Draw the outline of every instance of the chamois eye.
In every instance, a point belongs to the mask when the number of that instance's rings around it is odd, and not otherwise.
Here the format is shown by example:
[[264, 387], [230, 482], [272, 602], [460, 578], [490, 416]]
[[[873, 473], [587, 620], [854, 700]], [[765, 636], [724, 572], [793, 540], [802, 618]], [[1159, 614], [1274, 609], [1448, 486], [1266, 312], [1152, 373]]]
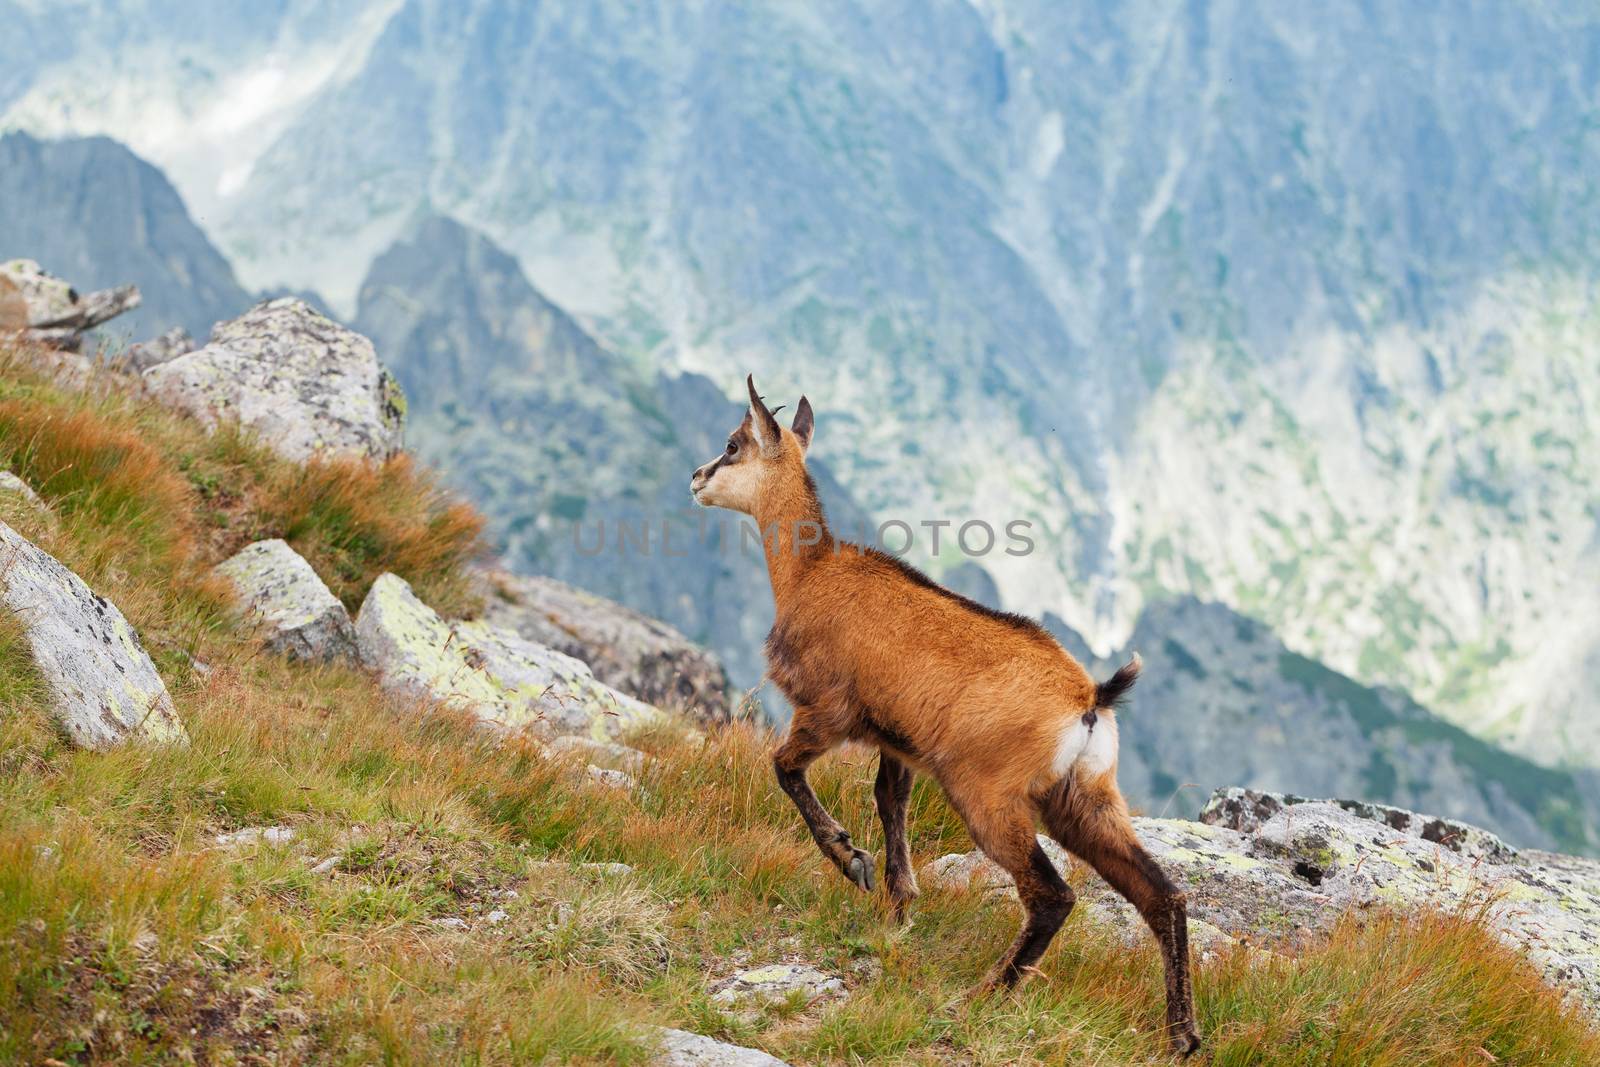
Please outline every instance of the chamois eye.
[[726, 450], [726, 454], [729, 456], [735, 456], [738, 452], [738, 446], [737, 442], [730, 440], [727, 445]]

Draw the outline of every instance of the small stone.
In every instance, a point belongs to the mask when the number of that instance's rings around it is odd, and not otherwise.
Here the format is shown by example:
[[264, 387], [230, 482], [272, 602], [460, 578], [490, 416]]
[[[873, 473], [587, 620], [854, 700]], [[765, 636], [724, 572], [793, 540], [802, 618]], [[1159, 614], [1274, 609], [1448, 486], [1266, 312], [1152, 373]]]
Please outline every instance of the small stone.
[[494, 909], [485, 916], [486, 921], [490, 924], [498, 924], [509, 918], [509, 913], [502, 909]]
[[316, 874], [328, 874], [333, 872], [337, 869], [343, 858], [341, 854], [334, 854], [313, 865], [311, 869], [311, 873]]
[[127, 368], [138, 373], [186, 354], [199, 347], [187, 330], [180, 326], [172, 329], [150, 340], [130, 345], [123, 354], [122, 361]]
[[235, 831], [216, 835], [215, 844], [224, 848], [232, 848], [263, 844], [276, 846], [288, 844], [297, 836], [293, 828], [282, 826], [271, 826], [269, 827], [248, 827]]
[[[536, 861], [528, 865], [532, 873], [549, 874], [581, 874], [608, 877], [618, 877], [633, 874], [633, 867], [627, 864], [618, 862], [599, 862], [571, 863], [560, 861]], [[515, 890], [508, 890], [510, 894], [515, 895]]]
[[663, 1028], [658, 1031], [662, 1052], [651, 1062], [658, 1067], [789, 1067], [786, 1063], [758, 1050], [729, 1044], [681, 1030]]
[[631, 775], [621, 771], [590, 765], [586, 768], [586, 775], [590, 780], [607, 787], [622, 790], [628, 790], [633, 788], [635, 781]]
[[468, 929], [469, 925], [464, 919], [453, 916], [448, 916], [435, 920], [435, 925], [444, 928], [453, 930], [464, 931]]
[[554, 738], [548, 744], [549, 752], [559, 755], [579, 755], [599, 765], [608, 765], [631, 774], [637, 774], [644, 766], [647, 757], [641, 751], [615, 742], [598, 740], [587, 736], [566, 735]]
[[50, 514], [49, 506], [45, 502], [23, 479], [9, 471], [0, 471], [0, 493], [16, 495], [41, 514]]
[[843, 995], [846, 989], [842, 980], [805, 964], [781, 963], [740, 971], [713, 986], [711, 992], [712, 1002], [728, 1006], [748, 1006], [787, 1001], [796, 996], [808, 1004], [820, 998]]

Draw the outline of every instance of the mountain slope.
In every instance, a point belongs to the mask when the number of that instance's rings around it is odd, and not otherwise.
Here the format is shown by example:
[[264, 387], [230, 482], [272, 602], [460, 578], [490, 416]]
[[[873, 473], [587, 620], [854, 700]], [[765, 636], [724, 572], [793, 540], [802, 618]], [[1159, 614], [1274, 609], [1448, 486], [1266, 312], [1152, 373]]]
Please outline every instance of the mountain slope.
[[[685, 737], [670, 727], [634, 738], [637, 779], [598, 781], [584, 761], [478, 723], [467, 713], [382, 689], [374, 673], [350, 663], [308, 664], [265, 653], [209, 571], [244, 539], [277, 532], [295, 541], [317, 573], [348, 582], [352, 600], [384, 570], [411, 574], [430, 603], [465, 584], [473, 524], [438, 527], [440, 497], [408, 462], [318, 471], [289, 464], [240, 434], [215, 433], [155, 405], [128, 379], [102, 373], [92, 391], [63, 391], [32, 366], [38, 354], [0, 342], [0, 460], [38, 487], [46, 509], [0, 494], [0, 511], [125, 612], [160, 669], [191, 743], [77, 751], [56, 731], [20, 619], [0, 613], [0, 1062], [478, 1063], [663, 1062], [663, 1022], [764, 1050], [798, 1066], [853, 1061], [1018, 1062], [1041, 1058], [1166, 1063], [1158, 982], [1145, 932], [1131, 952], [1116, 901], [1089, 877], [1071, 922], [1017, 997], [963, 998], [1017, 928], [1014, 902], [936, 877], [946, 854], [970, 847], [957, 818], [925, 780], [913, 790], [908, 831], [925, 888], [909, 925], [889, 924], [881, 905], [829, 870], [772, 774], [765, 738], [745, 725]], [[1140, 832], [1201, 909], [1273, 951], [1214, 941], [1194, 959], [1203, 1029], [1217, 1060], [1276, 1066], [1335, 1060], [1352, 1048], [1383, 1062], [1595, 1063], [1595, 950], [1491, 925], [1466, 906], [1438, 915], [1436, 885], [1466, 864], [1431, 844], [1386, 849], [1387, 826], [1357, 823], [1335, 837], [1289, 836], [1285, 854], [1263, 860], [1248, 850], [1266, 841], [1191, 822], [1140, 820]], [[842, 755], [815, 764], [811, 780], [862, 845], [881, 851], [868, 768]], [[1552, 910], [1595, 884], [1594, 864], [1545, 855], [1495, 869], [1495, 877]], [[731, 1005], [715, 994], [733, 978], [751, 986], [800, 960], [823, 972], [828, 996]], [[1345, 908], [1379, 870], [1405, 910]], [[1284, 937], [1281, 902], [1315, 910], [1315, 929]], [[699, 1063], [738, 1052], [701, 1043]]]
[[0, 136], [0, 202], [9, 206], [0, 216], [0, 259], [31, 255], [50, 271], [90, 290], [136, 281], [143, 297], [140, 308], [118, 319], [108, 330], [137, 341], [179, 325], [203, 341], [215, 322], [241, 313], [251, 303], [229, 266], [190, 217], [180, 195], [159, 171], [108, 137], [43, 142], [21, 132]]
[[[1331, 16], [1219, 1], [1149, 11], [1007, 0], [706, 6], [587, 4], [580, 9], [473, 0], [341, 5], [305, 51], [331, 58], [287, 94], [263, 93], [268, 117], [248, 135], [201, 133], [201, 141], [158, 147], [187, 191], [217, 202], [213, 231], [252, 285], [290, 283], [326, 291], [347, 312], [371, 260], [425, 207], [464, 219], [518, 257], [535, 285], [583, 317], [609, 349], [731, 383], [748, 365], [782, 394], [805, 389], [841, 431], [819, 442], [819, 452], [873, 514], [1027, 520], [1041, 533], [1039, 552], [993, 564], [993, 576], [1011, 606], [1068, 621], [1103, 652], [1130, 634], [1144, 600], [1175, 591], [1221, 601], [1271, 622], [1295, 648], [1368, 682], [1396, 685], [1480, 733], [1552, 761], [1600, 760], [1591, 725], [1598, 621], [1564, 592], [1596, 578], [1597, 488], [1578, 458], [1594, 447], [1598, 367], [1580, 356], [1595, 344], [1600, 21], [1593, 14], [1525, 3], [1352, 9]], [[110, 86], [176, 100], [182, 78], [166, 70], [140, 78], [103, 41], [113, 30], [62, 30], [64, 54], [108, 55], [107, 68], [71, 84], [36, 62], [4, 118], [31, 128], [110, 128]], [[254, 16], [211, 54], [283, 68], [286, 41], [308, 40], [306, 11]], [[237, 182], [219, 195], [205, 137], [237, 161]]]

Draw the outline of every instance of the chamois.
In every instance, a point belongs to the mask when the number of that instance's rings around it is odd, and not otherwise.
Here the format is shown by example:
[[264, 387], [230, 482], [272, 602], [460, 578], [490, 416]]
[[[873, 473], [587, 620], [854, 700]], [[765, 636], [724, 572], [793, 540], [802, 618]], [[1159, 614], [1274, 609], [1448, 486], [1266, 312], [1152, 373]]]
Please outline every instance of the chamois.
[[980, 849], [1013, 877], [1026, 916], [1020, 931], [974, 992], [1011, 987], [1034, 967], [1074, 905], [1075, 895], [1035, 840], [1035, 820], [1135, 906], [1159, 942], [1166, 974], [1166, 1033], [1174, 1051], [1187, 1055], [1200, 1047], [1192, 1003], [1185, 899], [1141, 845], [1116, 782], [1118, 739], [1115, 709], [1139, 676], [1138, 656], [1099, 685], [1047, 632], [1029, 619], [985, 608], [934, 583], [915, 569], [876, 549], [836, 541], [829, 531], [804, 458], [815, 429], [811, 404], [802, 396], [789, 429], [782, 428], [757, 391], [748, 377], [749, 408], [721, 455], [694, 471], [690, 488], [695, 502], [750, 514], [761, 529], [777, 615], [765, 645], [770, 677], [794, 705], [793, 719], [773, 761], [778, 781], [798, 809], [824, 856], [862, 890], [874, 889], [874, 860], [822, 806], [804, 773], [814, 760], [847, 740], [878, 747], [879, 763], [874, 793], [887, 844], [883, 879], [898, 918], [919, 893], [907, 846], [906, 815], [914, 770], [934, 776]]

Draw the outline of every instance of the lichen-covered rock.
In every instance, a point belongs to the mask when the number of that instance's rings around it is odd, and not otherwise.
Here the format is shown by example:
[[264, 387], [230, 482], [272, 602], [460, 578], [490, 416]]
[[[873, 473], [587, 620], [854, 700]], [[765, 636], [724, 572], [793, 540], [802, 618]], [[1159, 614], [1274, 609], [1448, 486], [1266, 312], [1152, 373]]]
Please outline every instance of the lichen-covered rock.
[[48, 273], [33, 260], [18, 259], [0, 262], [0, 332], [22, 331], [29, 339], [74, 352], [80, 347], [84, 332], [138, 306], [142, 300], [138, 289], [131, 285], [81, 294], [67, 282]]
[[787, 1063], [758, 1050], [729, 1044], [700, 1035], [676, 1029], [663, 1028], [658, 1031], [660, 1052], [651, 1062], [658, 1067], [788, 1067]]
[[583, 660], [601, 681], [649, 703], [681, 711], [704, 723], [723, 723], [730, 719], [729, 681], [721, 664], [714, 655], [664, 623], [606, 599], [550, 578], [519, 576], [502, 571], [489, 574], [484, 621], [513, 630], [525, 638]]
[[357, 642], [362, 660], [377, 673], [384, 687], [468, 708], [484, 721], [507, 729], [530, 729], [545, 735], [584, 734], [604, 741], [629, 728], [662, 722], [664, 713], [597, 681], [584, 663], [483, 622], [448, 622], [416, 598], [407, 584], [396, 575], [384, 574], [373, 584], [356, 619]]
[[343, 657], [354, 657], [356, 650], [354, 627], [343, 604], [335, 597], [306, 560], [280, 538], [254, 542], [217, 567], [216, 572], [231, 581], [239, 593], [247, 618], [256, 628], [268, 650], [304, 661], [324, 662]]
[[[989, 892], [1014, 888], [1014, 881], [1008, 872], [986, 857], [981, 850], [975, 849], [967, 853], [946, 854], [924, 865], [919, 872], [920, 884], [946, 889]], [[1059, 844], [1044, 835], [1037, 835], [1038, 843], [1064, 877], [1070, 872], [1072, 863], [1070, 856]]]
[[287, 297], [261, 303], [238, 318], [216, 325], [207, 346], [147, 369], [142, 378], [151, 395], [213, 427], [223, 420], [234, 420], [256, 431], [263, 442], [287, 458], [301, 460], [325, 454], [385, 459], [401, 448], [404, 405], [397, 383], [381, 365], [369, 339], [328, 319], [297, 298]]
[[841, 979], [804, 964], [778, 963], [740, 971], [713, 985], [711, 993], [712, 1002], [728, 1006], [755, 1006], [765, 1003], [786, 1002], [794, 998], [806, 1004], [823, 997], [844, 995], [845, 987]]
[[172, 329], [150, 340], [130, 345], [123, 354], [122, 361], [127, 368], [139, 373], [193, 351], [199, 347], [187, 330], [180, 326]]
[[[1135, 819], [1141, 841], [1188, 897], [1190, 917], [1234, 938], [1268, 944], [1327, 929], [1343, 914], [1374, 908], [1454, 910], [1464, 905], [1483, 906], [1489, 928], [1511, 946], [1525, 953], [1550, 981], [1569, 990], [1590, 1014], [1600, 1019], [1600, 861], [1526, 850], [1498, 862], [1482, 853], [1468, 855], [1390, 825], [1381, 811], [1372, 819], [1333, 803], [1308, 802], [1285, 805], [1249, 832], [1182, 820]], [[1103, 884], [1092, 878], [1085, 899], [1120, 907]]]
[[[1107, 891], [1090, 900], [1080, 901], [1073, 914], [1073, 919], [1114, 933], [1120, 942], [1130, 948], [1153, 945], [1152, 935], [1147, 924], [1132, 905], [1114, 893]], [[1237, 939], [1203, 919], [1190, 915], [1188, 922], [1188, 936], [1191, 947], [1203, 960], [1240, 943]]]
[[181, 743], [188, 739], [161, 678], [130, 624], [113, 604], [91, 591], [76, 574], [0, 521], [0, 602], [21, 621], [37, 668], [49, 690], [55, 715], [74, 744], [100, 750], [129, 739]]
[[1479, 859], [1499, 863], [1508, 862], [1516, 858], [1516, 851], [1493, 833], [1460, 821], [1421, 814], [1393, 806], [1346, 799], [1315, 800], [1295, 795], [1229, 787], [1216, 790], [1200, 814], [1200, 822], [1251, 833], [1288, 806], [1315, 802], [1336, 805], [1361, 818], [1382, 823], [1405, 834], [1442, 845], [1468, 859]]

